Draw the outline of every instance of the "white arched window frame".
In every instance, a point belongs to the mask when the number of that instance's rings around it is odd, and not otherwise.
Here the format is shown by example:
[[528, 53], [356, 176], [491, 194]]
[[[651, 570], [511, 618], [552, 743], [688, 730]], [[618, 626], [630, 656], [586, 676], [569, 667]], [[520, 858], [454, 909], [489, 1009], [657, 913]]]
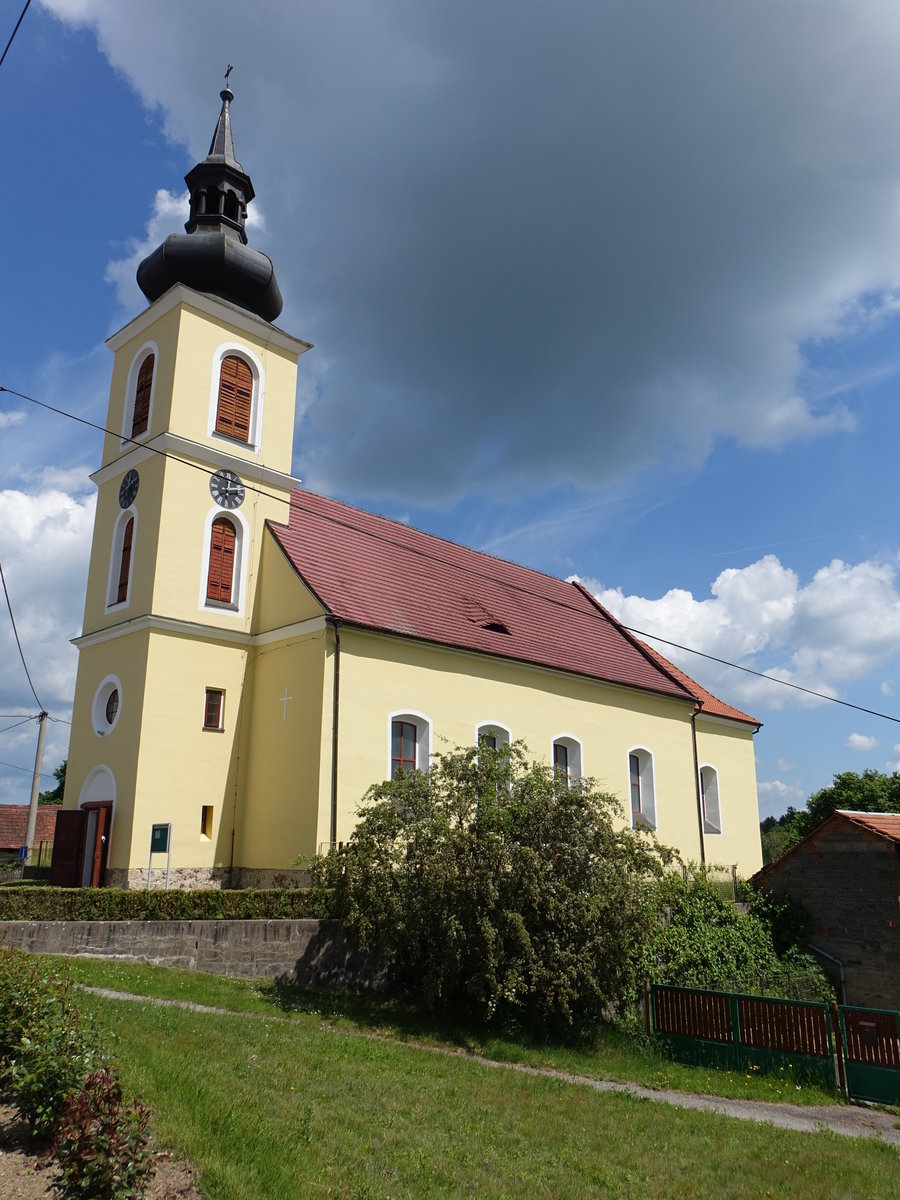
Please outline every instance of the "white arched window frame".
[[430, 768], [432, 733], [432, 720], [423, 713], [409, 709], [401, 709], [388, 714], [387, 729], [387, 740], [386, 779], [392, 778], [394, 753], [394, 722], [401, 722], [413, 725], [415, 729], [415, 769], [426, 773]]
[[[126, 388], [121, 439], [123, 445], [130, 441], [141, 441], [149, 436], [152, 425], [156, 383], [159, 366], [159, 351], [155, 341], [147, 341], [138, 350], [130, 366]], [[137, 383], [141, 367], [149, 354], [154, 354], [154, 365], [151, 384], [147, 429], [143, 432], [132, 436], [132, 431]]]
[[[136, 509], [133, 505], [127, 509], [120, 512], [114, 527], [111, 545], [106, 605], [107, 611], [118, 611], [129, 606], [134, 574], [138, 522]], [[133, 520], [130, 555], [127, 576], [126, 593], [122, 600], [118, 599], [120, 577], [122, 565], [122, 553], [129, 520]]]
[[[86, 778], [79, 794], [78, 809], [87, 809], [87, 823], [84, 836], [84, 846], [88, 847], [94, 844], [97, 832], [98, 810], [108, 809], [103, 835], [107, 844], [107, 855], [112, 844], [113, 828], [116, 805], [116, 787], [113, 773], [107, 765], [101, 764], [91, 769]], [[81, 869], [82, 873], [81, 884], [85, 887], [89, 882], [92, 858], [85, 854]]]
[[719, 788], [718, 772], [714, 766], [707, 763], [700, 766], [700, 781], [704, 834], [718, 835], [722, 833], [721, 810]]
[[657, 811], [654, 757], [651, 751], [642, 746], [633, 746], [627, 752], [628, 787], [626, 793], [629, 797], [631, 827], [636, 828], [640, 827], [657, 829]]
[[[265, 373], [263, 365], [257, 356], [244, 345], [234, 342], [228, 342], [218, 346], [213, 356], [208, 421], [208, 435], [232, 445], [240, 445], [257, 452], [260, 448], [265, 392]], [[244, 360], [250, 369], [253, 380], [249, 432], [247, 443], [216, 430], [220, 379], [223, 360], [230, 356], [235, 356]]]
[[495, 738], [495, 748], [509, 746], [512, 741], [511, 730], [499, 721], [482, 721], [477, 724], [475, 730], [475, 746], [480, 746], [484, 738]]
[[554, 736], [551, 743], [550, 758], [551, 764], [555, 772], [561, 774], [565, 773], [566, 780], [569, 781], [582, 778], [584, 773], [583, 752], [581, 740], [571, 733], [562, 732]]
[[111, 674], [102, 679], [95, 692], [91, 710], [92, 726], [96, 735], [102, 737], [112, 733], [116, 726], [122, 709], [123, 693], [121, 681], [116, 675]]
[[[216, 506], [208, 511], [204, 522], [202, 566], [200, 579], [199, 608], [207, 612], [213, 611], [243, 616], [245, 607], [246, 547], [249, 543], [249, 526], [247, 520], [239, 510], [226, 511]], [[207, 590], [213, 521], [222, 516], [231, 523], [235, 530], [235, 542], [231, 602], [216, 601], [207, 599]]]

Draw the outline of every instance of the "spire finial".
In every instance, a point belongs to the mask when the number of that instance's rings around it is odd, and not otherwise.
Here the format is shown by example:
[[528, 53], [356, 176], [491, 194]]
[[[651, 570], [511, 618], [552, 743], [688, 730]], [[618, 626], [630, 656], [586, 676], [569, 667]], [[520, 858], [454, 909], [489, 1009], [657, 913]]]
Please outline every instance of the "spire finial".
[[228, 64], [225, 74], [225, 87], [220, 94], [220, 98], [225, 102], [231, 102], [234, 98], [234, 94], [230, 87], [230, 75], [234, 68], [232, 64]]

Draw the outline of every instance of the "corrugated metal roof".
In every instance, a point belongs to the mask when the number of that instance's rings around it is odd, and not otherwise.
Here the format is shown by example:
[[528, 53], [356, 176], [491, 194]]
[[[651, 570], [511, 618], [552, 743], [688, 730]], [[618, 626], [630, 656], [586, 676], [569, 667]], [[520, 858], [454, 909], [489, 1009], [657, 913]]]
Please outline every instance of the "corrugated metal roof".
[[[468, 548], [311, 492], [293, 491], [288, 526], [268, 522], [269, 529], [300, 576], [330, 614], [355, 625], [534, 664], [688, 700], [699, 699], [698, 686], [633, 637], [582, 587]], [[737, 719], [753, 720], [740, 713]]]

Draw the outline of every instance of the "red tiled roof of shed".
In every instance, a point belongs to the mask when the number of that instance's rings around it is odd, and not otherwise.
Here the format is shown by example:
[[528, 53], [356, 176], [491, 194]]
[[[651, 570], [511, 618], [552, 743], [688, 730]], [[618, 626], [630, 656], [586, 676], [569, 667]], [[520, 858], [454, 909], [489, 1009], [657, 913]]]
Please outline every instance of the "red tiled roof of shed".
[[846, 818], [859, 825], [896, 842], [900, 842], [900, 814], [872, 813], [859, 812], [848, 810], [836, 810], [836, 815]]
[[[2, 804], [0, 808], [0, 851], [18, 850], [25, 843], [29, 806]], [[51, 842], [54, 837], [56, 816], [62, 805], [42, 805], [38, 807], [35, 834], [35, 842]]]
[[297, 572], [330, 614], [358, 626], [557, 669], [690, 701], [700, 698], [699, 687], [624, 630], [614, 617], [581, 587], [298, 488], [292, 494], [288, 526], [268, 522], [269, 529]]

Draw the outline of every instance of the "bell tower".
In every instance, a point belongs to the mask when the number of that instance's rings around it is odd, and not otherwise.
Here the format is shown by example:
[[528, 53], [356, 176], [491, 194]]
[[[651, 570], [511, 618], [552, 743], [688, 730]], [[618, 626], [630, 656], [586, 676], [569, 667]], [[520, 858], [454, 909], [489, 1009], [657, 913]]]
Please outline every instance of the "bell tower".
[[285, 521], [294, 480], [290, 475], [298, 357], [310, 346], [273, 325], [283, 304], [271, 259], [247, 244], [246, 214], [256, 192], [235, 154], [230, 108], [235, 94], [226, 85], [209, 152], [186, 176], [191, 205], [185, 233], [171, 235], [140, 264], [136, 278], [150, 306], [108, 340], [114, 359], [101, 467], [92, 475], [98, 494], [77, 679], [65, 804], [54, 861], [55, 878], [62, 883], [146, 886], [148, 866], [169, 868], [171, 882], [191, 886], [227, 883], [233, 855], [231, 812], [236, 788], [243, 678], [251, 636], [265, 520]]

